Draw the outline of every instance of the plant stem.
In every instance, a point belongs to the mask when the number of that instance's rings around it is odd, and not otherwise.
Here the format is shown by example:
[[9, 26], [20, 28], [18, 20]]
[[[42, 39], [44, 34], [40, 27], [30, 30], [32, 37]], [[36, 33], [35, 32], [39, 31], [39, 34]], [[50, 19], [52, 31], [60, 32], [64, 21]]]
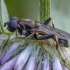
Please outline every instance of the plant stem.
[[50, 15], [50, 0], [40, 0], [40, 22], [44, 22]]

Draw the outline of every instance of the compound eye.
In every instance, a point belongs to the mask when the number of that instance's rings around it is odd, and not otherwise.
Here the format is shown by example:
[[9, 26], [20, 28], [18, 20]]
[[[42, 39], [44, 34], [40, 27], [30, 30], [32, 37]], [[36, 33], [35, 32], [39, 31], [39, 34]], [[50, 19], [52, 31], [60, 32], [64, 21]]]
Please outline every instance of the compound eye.
[[12, 17], [10, 20], [9, 24], [8, 25], [8, 30], [11, 32], [17, 31], [16, 30], [18, 26], [18, 19], [16, 17]]

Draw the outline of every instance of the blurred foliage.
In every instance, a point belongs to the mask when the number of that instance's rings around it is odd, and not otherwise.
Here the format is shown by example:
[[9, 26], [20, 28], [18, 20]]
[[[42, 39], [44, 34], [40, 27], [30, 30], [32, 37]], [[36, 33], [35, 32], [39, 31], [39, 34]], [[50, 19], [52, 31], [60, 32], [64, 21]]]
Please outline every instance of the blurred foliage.
[[70, 3], [69, 5], [70, 1], [70, 0], [51, 0], [51, 15], [54, 20], [55, 24], [56, 27], [60, 29], [64, 30], [70, 33], [70, 7], [69, 9]]
[[15, 16], [17, 16], [19, 18], [28, 18], [33, 19], [39, 21], [39, 0], [5, 0], [8, 10], [10, 17]]

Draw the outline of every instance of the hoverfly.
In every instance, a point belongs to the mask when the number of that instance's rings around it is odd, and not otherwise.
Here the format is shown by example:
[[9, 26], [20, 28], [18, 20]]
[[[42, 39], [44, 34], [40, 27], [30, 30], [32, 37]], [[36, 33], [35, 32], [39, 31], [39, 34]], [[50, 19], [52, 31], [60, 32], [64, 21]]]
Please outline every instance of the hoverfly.
[[31, 37], [36, 39], [39, 40], [43, 40], [51, 38], [56, 42], [56, 49], [58, 46], [58, 44], [62, 46], [66, 47], [70, 46], [68, 44], [68, 39], [70, 39], [70, 34], [62, 30], [58, 29], [54, 27], [53, 20], [52, 22], [53, 26], [49, 26], [47, 25], [52, 19], [50, 16], [44, 23], [40, 24], [39, 22], [31, 20], [32, 19], [19, 19], [16, 17], [12, 17], [9, 21], [4, 24], [5, 27], [7, 24], [8, 30], [8, 31], [13, 32], [17, 30], [19, 31], [17, 32], [21, 35], [25, 35], [26, 37], [32, 34], [32, 36]]

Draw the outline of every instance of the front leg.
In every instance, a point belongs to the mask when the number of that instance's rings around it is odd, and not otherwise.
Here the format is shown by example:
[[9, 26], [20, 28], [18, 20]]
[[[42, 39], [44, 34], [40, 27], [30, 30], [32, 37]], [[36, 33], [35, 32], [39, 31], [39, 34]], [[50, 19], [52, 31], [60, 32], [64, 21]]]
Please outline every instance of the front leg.
[[18, 35], [18, 30], [16, 30], [16, 32], [15, 36], [12, 40], [12, 43], [15, 42]]

